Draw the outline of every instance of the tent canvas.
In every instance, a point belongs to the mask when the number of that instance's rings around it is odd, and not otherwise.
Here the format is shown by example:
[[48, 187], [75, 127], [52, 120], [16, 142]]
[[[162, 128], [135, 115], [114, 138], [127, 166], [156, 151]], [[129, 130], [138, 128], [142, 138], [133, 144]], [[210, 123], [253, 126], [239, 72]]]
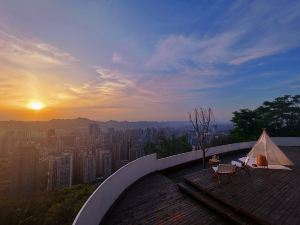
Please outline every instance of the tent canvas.
[[247, 156], [251, 158], [253, 158], [259, 155], [263, 155], [265, 156], [267, 160], [269, 165], [284, 165], [289, 166], [293, 165], [293, 164], [289, 158], [279, 149], [277, 145], [273, 143], [273, 142], [266, 132], [264, 129], [259, 139], [248, 154]]

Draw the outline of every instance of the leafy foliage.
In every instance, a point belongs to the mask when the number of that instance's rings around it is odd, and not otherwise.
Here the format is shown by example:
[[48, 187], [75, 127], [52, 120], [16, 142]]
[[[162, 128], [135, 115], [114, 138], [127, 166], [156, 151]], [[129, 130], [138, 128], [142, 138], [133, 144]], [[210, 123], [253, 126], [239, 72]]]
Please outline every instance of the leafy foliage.
[[12, 225], [18, 224], [27, 225], [33, 225], [37, 224], [42, 225], [63, 225], [72, 224], [73, 221], [76, 215], [84, 203], [94, 190], [94, 186], [90, 185], [77, 185], [70, 188], [66, 188], [53, 192], [41, 193], [34, 197], [29, 200], [16, 200], [10, 199], [4, 196], [0, 198], [0, 218], [1, 224]]
[[181, 153], [189, 151], [191, 151], [191, 147], [188, 143], [188, 139], [186, 135], [178, 137], [173, 136], [170, 138], [169, 139], [164, 136], [163, 135], [160, 139], [160, 143], [158, 151], [158, 156], [160, 157], [164, 157]]
[[188, 137], [185, 135], [177, 137], [173, 135], [169, 138], [162, 134], [160, 134], [159, 137], [159, 141], [158, 145], [155, 145], [149, 141], [147, 143], [145, 149], [147, 154], [156, 153], [157, 153], [158, 157], [160, 158], [185, 152], [191, 151], [192, 147], [191, 146], [188, 142]]
[[212, 138], [209, 144], [209, 147], [219, 146], [222, 145], [231, 144], [232, 142], [227, 134], [221, 134], [215, 133], [217, 134], [213, 137]]
[[290, 96], [292, 95], [285, 95], [285, 96], [276, 98], [274, 101], [267, 101], [263, 103], [263, 105], [254, 110], [246, 109], [242, 109], [233, 113], [234, 115], [231, 121], [234, 123], [235, 127], [232, 131], [230, 136], [233, 141], [239, 141], [254, 140], [258, 138], [261, 133], [262, 128], [266, 128], [268, 132], [271, 136], [300, 136], [300, 95]]

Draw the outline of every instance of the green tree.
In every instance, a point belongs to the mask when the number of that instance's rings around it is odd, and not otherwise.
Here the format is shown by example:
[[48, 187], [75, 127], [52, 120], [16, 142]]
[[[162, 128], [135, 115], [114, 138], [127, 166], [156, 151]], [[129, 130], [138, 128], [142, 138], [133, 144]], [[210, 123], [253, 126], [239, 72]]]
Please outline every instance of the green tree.
[[238, 111], [233, 112], [233, 117], [231, 121], [234, 123], [234, 128], [231, 132], [230, 137], [233, 141], [241, 141], [254, 140], [258, 138], [261, 132], [261, 128], [266, 128], [271, 136], [300, 136], [300, 95], [290, 96], [292, 95], [284, 95], [286, 96], [279, 97], [272, 101], [265, 101], [262, 105], [257, 108], [253, 110], [247, 109], [242, 109]]
[[30, 199], [18, 200], [8, 198], [4, 196], [0, 197], [0, 218], [1, 224], [12, 225], [18, 224], [21, 225], [67, 225], [72, 223], [76, 215], [84, 203], [87, 199], [92, 193], [96, 188], [92, 185], [75, 185], [70, 188], [66, 188], [59, 190], [51, 192], [46, 192], [40, 193]]
[[146, 154], [150, 154], [158, 152], [156, 150], [156, 146], [149, 140], [148, 139], [145, 146], [145, 150]]
[[178, 137], [174, 135], [170, 137], [166, 137], [163, 132], [160, 132], [158, 136], [158, 145], [155, 145], [149, 141], [146, 144], [145, 149], [147, 154], [156, 153], [159, 158], [165, 157], [178, 154], [189, 151], [191, 151], [192, 147], [191, 146], [188, 142], [188, 138], [187, 135], [183, 135]]

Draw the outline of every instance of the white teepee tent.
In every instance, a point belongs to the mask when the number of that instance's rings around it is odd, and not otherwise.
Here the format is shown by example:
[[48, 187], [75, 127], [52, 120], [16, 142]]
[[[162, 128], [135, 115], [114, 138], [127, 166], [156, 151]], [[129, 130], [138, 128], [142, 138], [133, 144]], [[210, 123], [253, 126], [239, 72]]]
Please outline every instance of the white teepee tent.
[[251, 157], [255, 157], [258, 155], [263, 155], [265, 156], [267, 160], [269, 165], [282, 165], [289, 166], [293, 165], [293, 164], [287, 156], [278, 148], [276, 144], [274, 144], [270, 137], [268, 135], [264, 129], [259, 139], [248, 154], [247, 156], [251, 158]]

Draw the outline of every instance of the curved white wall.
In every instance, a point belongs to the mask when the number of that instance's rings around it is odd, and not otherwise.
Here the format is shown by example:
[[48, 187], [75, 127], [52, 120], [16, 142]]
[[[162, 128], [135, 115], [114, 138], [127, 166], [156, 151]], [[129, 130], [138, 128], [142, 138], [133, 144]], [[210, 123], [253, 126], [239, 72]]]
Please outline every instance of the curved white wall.
[[298, 137], [272, 137], [272, 139], [277, 145], [282, 146], [300, 146], [300, 138]]
[[156, 154], [152, 154], [137, 159], [127, 164], [118, 170], [105, 180], [94, 192], [88, 199], [83, 206], [77, 215], [72, 225], [98, 225], [108, 210], [115, 201], [121, 194], [124, 190], [137, 180], [142, 177], [150, 173], [155, 171], [156, 161], [157, 159]]
[[[184, 153], [160, 159], [157, 159], [156, 154], [148, 155], [137, 159], [129, 163], [118, 170], [105, 180], [94, 192], [85, 203], [77, 215], [72, 225], [98, 225], [108, 210], [122, 193], [123, 191], [140, 178], [153, 172], [165, 169], [202, 158], [202, 154], [201, 151], [192, 151], [190, 152]], [[212, 147], [207, 151], [207, 156], [250, 148], [257, 142], [251, 141]], [[271, 139], [279, 146], [300, 146], [300, 138], [292, 137], [276, 137]]]

